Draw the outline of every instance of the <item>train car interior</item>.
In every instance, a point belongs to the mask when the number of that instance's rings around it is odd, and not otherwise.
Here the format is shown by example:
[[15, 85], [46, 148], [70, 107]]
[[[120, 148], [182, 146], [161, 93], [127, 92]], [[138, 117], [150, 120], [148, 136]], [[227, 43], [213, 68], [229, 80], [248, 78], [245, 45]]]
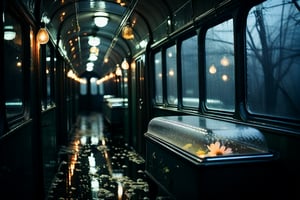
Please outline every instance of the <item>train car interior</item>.
[[300, 86], [300, 0], [68, 0], [2, 0], [1, 4], [2, 18], [1, 22], [0, 87], [0, 199], [57, 200], [94, 200], [99, 199], [124, 200], [243, 199], [279, 199], [300, 199]]

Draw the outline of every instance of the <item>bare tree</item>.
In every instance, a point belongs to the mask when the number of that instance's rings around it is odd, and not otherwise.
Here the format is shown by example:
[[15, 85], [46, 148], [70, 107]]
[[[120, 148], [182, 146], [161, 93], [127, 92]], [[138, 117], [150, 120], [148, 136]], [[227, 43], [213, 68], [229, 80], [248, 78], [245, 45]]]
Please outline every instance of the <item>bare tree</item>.
[[[254, 98], [260, 99], [262, 104], [261, 109], [268, 114], [285, 114], [293, 112], [293, 116], [299, 117], [300, 113], [299, 94], [300, 96], [299, 84], [299, 80], [294, 77], [300, 75], [300, 26], [300, 13], [294, 3], [283, 0], [281, 1], [274, 1], [268, 5], [267, 3], [256, 7], [253, 11], [254, 22], [252, 26], [247, 26], [247, 40], [248, 64], [257, 64], [261, 67], [255, 66], [255, 73], [264, 80], [258, 80], [257, 90], [263, 89], [262, 96]], [[285, 105], [280, 106], [283, 102]]]

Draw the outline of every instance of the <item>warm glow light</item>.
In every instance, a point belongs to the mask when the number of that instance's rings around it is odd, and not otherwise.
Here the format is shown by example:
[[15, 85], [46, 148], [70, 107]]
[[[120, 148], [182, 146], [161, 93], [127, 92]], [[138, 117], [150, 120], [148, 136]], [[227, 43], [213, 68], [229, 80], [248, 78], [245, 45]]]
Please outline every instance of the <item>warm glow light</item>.
[[103, 146], [105, 146], [106, 145], [105, 138], [103, 138], [101, 139], [102, 145]]
[[90, 49], [90, 53], [93, 54], [95, 54], [97, 57], [99, 53], [99, 48], [95, 47], [97, 46], [92, 46]]
[[170, 77], [171, 76], [174, 76], [175, 73], [174, 70], [171, 69], [169, 72]]
[[121, 65], [122, 69], [127, 70], [129, 69], [129, 65], [126, 59], [125, 57]]
[[119, 181], [118, 183], [118, 187], [117, 191], [118, 195], [118, 200], [122, 200], [123, 192], [123, 187], [121, 183]]
[[17, 67], [21, 67], [22, 66], [22, 62], [20, 61], [18, 61], [16, 65]]
[[224, 75], [226, 74], [222, 75], [222, 80], [225, 82], [229, 80], [229, 79], [228, 75]]
[[118, 66], [120, 65], [117, 65], [116, 72], [116, 76], [122, 76], [122, 71], [120, 67]]
[[40, 28], [40, 29], [37, 34], [37, 40], [38, 40], [40, 44], [46, 44], [49, 40], [49, 35], [46, 29], [47, 28]]
[[127, 40], [129, 40], [134, 39], [134, 35], [132, 27], [129, 25], [127, 25], [123, 27], [122, 32], [122, 37]]
[[136, 67], [136, 63], [133, 61], [131, 64], [131, 69], [133, 69], [133, 71]]
[[228, 58], [226, 56], [222, 56], [224, 57], [220, 60], [220, 64], [225, 67], [229, 66], [230, 63]]
[[215, 74], [217, 70], [214, 64], [212, 64], [209, 68], [209, 73], [214, 74]]
[[75, 75], [73, 71], [71, 70], [69, 70], [67, 74], [67, 75], [69, 78], [73, 78]]

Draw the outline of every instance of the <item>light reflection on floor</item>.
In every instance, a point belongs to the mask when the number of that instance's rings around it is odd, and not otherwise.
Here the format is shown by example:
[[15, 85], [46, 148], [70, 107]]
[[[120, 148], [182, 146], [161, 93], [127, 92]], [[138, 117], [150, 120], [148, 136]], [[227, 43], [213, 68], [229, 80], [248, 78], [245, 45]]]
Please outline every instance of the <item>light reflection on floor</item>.
[[[132, 199], [149, 199], [149, 187], [146, 176], [144, 172], [145, 163], [144, 159], [140, 156], [131, 148], [127, 145], [122, 143], [122, 140], [116, 141], [109, 138], [103, 130], [105, 129], [102, 116], [98, 114], [91, 116], [82, 116], [79, 121], [72, 140], [69, 146], [62, 149], [60, 153], [61, 163], [57, 174], [49, 191], [47, 200], [58, 199], [60, 200], [65, 199], [82, 199], [86, 200], [91, 199], [115, 199], [119, 200]], [[159, 199], [168, 199], [166, 198], [156, 198]]]

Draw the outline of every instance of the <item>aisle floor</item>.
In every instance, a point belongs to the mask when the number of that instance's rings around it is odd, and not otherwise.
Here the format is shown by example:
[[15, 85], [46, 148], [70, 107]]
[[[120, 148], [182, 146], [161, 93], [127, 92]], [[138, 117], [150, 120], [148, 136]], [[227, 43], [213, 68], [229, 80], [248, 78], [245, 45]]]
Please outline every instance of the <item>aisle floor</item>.
[[47, 200], [80, 200], [111, 199], [123, 200], [132, 199], [154, 199], [158, 200], [163, 199], [171, 199], [160, 191], [154, 198], [149, 189], [149, 181], [144, 173], [145, 165], [145, 160], [131, 147], [125, 144], [121, 133], [111, 133], [105, 124], [101, 114], [97, 113], [86, 115], [80, 115], [69, 146], [61, 149], [60, 154], [59, 168], [48, 193]]

